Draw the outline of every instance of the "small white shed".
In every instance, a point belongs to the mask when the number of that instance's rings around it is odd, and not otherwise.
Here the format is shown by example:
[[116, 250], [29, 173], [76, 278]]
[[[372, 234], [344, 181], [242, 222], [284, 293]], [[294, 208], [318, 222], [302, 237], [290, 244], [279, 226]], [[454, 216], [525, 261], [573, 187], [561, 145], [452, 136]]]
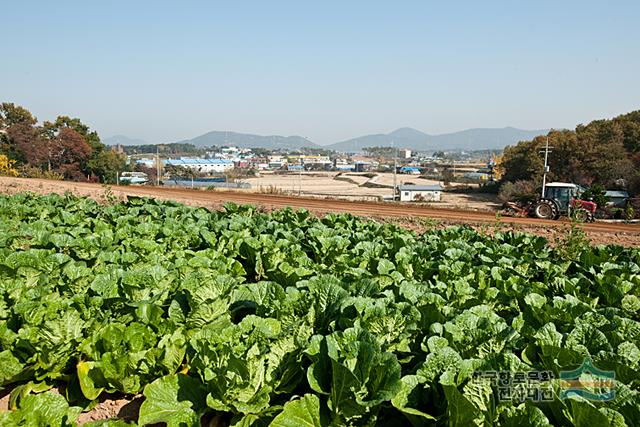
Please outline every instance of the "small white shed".
[[404, 201], [409, 202], [414, 201], [433, 202], [437, 202], [441, 200], [441, 193], [444, 188], [440, 185], [400, 185], [398, 189], [400, 197], [400, 201]]

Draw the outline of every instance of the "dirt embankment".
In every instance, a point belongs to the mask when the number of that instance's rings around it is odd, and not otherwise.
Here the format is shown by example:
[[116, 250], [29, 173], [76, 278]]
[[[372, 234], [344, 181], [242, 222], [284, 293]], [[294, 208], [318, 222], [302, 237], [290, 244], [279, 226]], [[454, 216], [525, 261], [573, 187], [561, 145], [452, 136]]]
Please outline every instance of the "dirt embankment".
[[[15, 193], [29, 191], [42, 194], [67, 192], [100, 200], [112, 198], [124, 198], [129, 195], [151, 197], [168, 200], [173, 200], [191, 205], [217, 209], [227, 202], [256, 205], [266, 209], [288, 208], [303, 208], [320, 215], [332, 212], [348, 212], [357, 216], [388, 219], [399, 224], [418, 230], [431, 227], [436, 223], [442, 225], [468, 224], [480, 229], [494, 228], [505, 229], [512, 229], [544, 236], [552, 240], [565, 234], [570, 225], [568, 221], [550, 221], [527, 218], [496, 217], [493, 213], [482, 211], [470, 211], [438, 208], [411, 204], [359, 202], [321, 198], [287, 196], [235, 191], [211, 191], [143, 186], [138, 187], [132, 186], [108, 187], [98, 184], [0, 177], [0, 193]], [[640, 225], [598, 222], [579, 225], [594, 244], [619, 244], [627, 246], [640, 246]]]

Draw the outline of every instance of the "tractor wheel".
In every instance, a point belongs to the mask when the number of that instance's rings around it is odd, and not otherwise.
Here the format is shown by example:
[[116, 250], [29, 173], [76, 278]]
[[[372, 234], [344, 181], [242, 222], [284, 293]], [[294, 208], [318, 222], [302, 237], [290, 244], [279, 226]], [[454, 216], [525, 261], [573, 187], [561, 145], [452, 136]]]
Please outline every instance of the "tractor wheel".
[[537, 218], [544, 219], [556, 219], [559, 215], [558, 209], [555, 203], [550, 200], [543, 199], [538, 201], [534, 208], [534, 213]]
[[582, 222], [594, 222], [594, 218], [593, 214], [589, 211], [585, 209], [579, 209], [575, 210], [574, 215], [574, 217], [577, 221]]

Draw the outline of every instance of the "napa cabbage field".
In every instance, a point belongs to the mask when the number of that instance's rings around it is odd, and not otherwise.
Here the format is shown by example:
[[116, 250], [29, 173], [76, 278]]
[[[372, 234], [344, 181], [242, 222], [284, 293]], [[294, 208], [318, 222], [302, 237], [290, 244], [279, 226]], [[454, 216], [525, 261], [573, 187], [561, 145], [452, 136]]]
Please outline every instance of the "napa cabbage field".
[[[640, 251], [636, 248], [576, 246], [570, 251], [550, 247], [544, 238], [511, 232], [488, 235], [461, 226], [420, 233], [343, 214], [320, 217], [288, 209], [267, 213], [248, 206], [227, 205], [220, 212], [142, 198], [106, 205], [73, 196], [0, 195], [0, 396], [8, 396], [10, 409], [0, 414], [0, 425], [75, 425], [79, 416], [103, 398], [145, 396], [136, 424], [297, 427], [302, 426], [640, 426]], [[586, 365], [588, 378], [607, 378], [607, 382], [579, 381]], [[106, 420], [93, 425], [126, 425], [123, 420]]]

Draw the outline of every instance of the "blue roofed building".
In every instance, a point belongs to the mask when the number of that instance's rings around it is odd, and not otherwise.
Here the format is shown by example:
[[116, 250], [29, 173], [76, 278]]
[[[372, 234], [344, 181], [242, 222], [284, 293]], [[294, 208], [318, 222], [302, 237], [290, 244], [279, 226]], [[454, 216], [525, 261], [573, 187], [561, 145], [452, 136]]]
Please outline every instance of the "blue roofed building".
[[419, 175], [421, 174], [421, 170], [417, 167], [405, 166], [400, 168], [400, 173], [407, 174], [415, 175]]

